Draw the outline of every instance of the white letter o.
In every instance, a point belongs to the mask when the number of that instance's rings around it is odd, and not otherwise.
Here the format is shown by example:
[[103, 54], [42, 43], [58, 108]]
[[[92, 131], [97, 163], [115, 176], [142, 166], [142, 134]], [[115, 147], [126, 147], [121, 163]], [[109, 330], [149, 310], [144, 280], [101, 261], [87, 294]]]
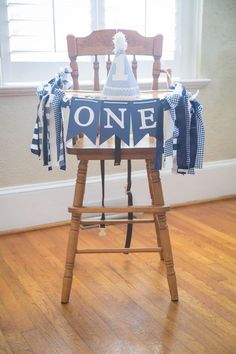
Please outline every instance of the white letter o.
[[[75, 111], [74, 118], [75, 122], [80, 126], [85, 127], [91, 125], [94, 119], [94, 111], [89, 107], [86, 106], [82, 106], [80, 107]], [[89, 112], [89, 118], [87, 122], [88, 123], [81, 123], [79, 119], [80, 112], [84, 109], [87, 109]]]

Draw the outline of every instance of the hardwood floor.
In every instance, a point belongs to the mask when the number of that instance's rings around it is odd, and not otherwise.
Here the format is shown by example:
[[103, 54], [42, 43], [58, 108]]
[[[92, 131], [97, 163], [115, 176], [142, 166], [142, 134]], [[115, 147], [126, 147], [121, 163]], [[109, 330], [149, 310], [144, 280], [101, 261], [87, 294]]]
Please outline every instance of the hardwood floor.
[[[176, 353], [183, 354], [188, 353], [211, 354], [236, 353], [236, 269], [235, 265], [236, 245], [236, 199], [172, 209], [168, 214], [168, 218], [180, 298], [178, 303], [171, 302], [165, 274], [165, 267], [158, 254], [135, 254], [81, 255], [77, 256], [70, 303], [62, 306], [60, 300], [66, 247], [69, 226], [65, 226], [0, 237], [0, 353], [60, 353], [133, 354], [160, 353], [165, 354]], [[107, 227], [107, 236], [103, 238], [98, 236], [98, 229], [81, 230], [79, 243], [80, 247], [103, 247], [105, 243], [110, 247], [123, 247], [125, 226], [121, 225]], [[138, 224], [134, 229], [134, 238], [133, 245], [139, 247], [155, 246], [154, 227]]]

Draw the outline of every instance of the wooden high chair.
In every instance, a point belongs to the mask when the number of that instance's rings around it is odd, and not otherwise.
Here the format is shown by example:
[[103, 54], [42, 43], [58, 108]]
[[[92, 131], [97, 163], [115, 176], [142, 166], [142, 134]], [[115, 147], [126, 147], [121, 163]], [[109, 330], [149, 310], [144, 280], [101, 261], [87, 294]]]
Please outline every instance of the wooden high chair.
[[[172, 302], [178, 300], [177, 286], [168, 228], [166, 220], [166, 211], [169, 209], [164, 204], [162, 189], [159, 172], [154, 169], [155, 151], [155, 144], [148, 139], [144, 140], [134, 147], [130, 146], [121, 146], [121, 160], [133, 160], [142, 159], [146, 161], [146, 165], [147, 175], [152, 205], [148, 206], [105, 207], [85, 207], [83, 203], [86, 180], [88, 162], [91, 160], [114, 160], [115, 154], [115, 147], [105, 143], [101, 146], [96, 146], [91, 143], [84, 137], [82, 137], [69, 143], [67, 147], [67, 152], [76, 156], [79, 162], [74, 196], [73, 207], [68, 209], [72, 213], [71, 224], [66, 259], [61, 302], [64, 304], [69, 302], [70, 293], [72, 284], [73, 271], [76, 254], [103, 253], [121, 253], [144, 252], [160, 252], [161, 259], [164, 259], [167, 271], [167, 278]], [[88, 249], [77, 249], [78, 237], [80, 225], [93, 224], [118, 224], [123, 223], [130, 224], [154, 222], [157, 238], [157, 247], [149, 248]], [[76, 60], [78, 56], [92, 55], [95, 59], [93, 64], [94, 70], [94, 91], [100, 91], [99, 78], [99, 66], [98, 55], [109, 55], [106, 63], [107, 73], [111, 65], [111, 59], [110, 57], [113, 53], [113, 44], [112, 39], [117, 30], [100, 30], [92, 32], [88, 37], [78, 38], [72, 35], [67, 36], [68, 51], [72, 72], [73, 86], [74, 90], [79, 90], [79, 70]], [[154, 59], [152, 70], [152, 83], [153, 97], [158, 97], [158, 80], [161, 72], [160, 61], [162, 53], [162, 46], [163, 38], [161, 34], [154, 37], [143, 37], [135, 31], [127, 30], [121, 30], [125, 35], [128, 43], [128, 47], [126, 53], [133, 55], [132, 66], [135, 77], [137, 77], [137, 64], [136, 55], [143, 55], [150, 56]], [[81, 220], [81, 214], [96, 213], [133, 213], [151, 213], [154, 218], [146, 219], [131, 219], [109, 220], [85, 221]]]

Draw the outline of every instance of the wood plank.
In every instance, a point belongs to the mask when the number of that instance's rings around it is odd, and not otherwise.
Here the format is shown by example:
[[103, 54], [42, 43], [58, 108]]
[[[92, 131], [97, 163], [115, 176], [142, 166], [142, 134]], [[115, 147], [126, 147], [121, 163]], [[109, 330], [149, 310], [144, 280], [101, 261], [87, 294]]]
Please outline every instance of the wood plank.
[[34, 353], [24, 336], [23, 333], [16, 331], [17, 332], [13, 332], [5, 334], [5, 337], [10, 346], [13, 353], [26, 354], [32, 354]]
[[[4, 308], [9, 315], [9, 321], [11, 317], [13, 320], [14, 318], [14, 329], [17, 330], [28, 330], [33, 328], [34, 326], [30, 318], [25, 311], [18, 300], [18, 299], [12, 291], [10, 287], [7, 283], [3, 277], [2, 278], [0, 284], [1, 303]], [[24, 291], [22, 291], [22, 296], [24, 293]], [[2, 261], [1, 264], [3, 264]]]
[[[18, 292], [21, 288], [25, 289], [27, 296], [23, 299], [19, 297], [20, 302], [24, 302], [26, 312], [31, 314], [31, 318], [35, 325], [36, 331], [25, 331], [24, 334], [29, 333], [30, 339], [32, 333], [33, 336], [43, 336], [45, 343], [50, 342], [53, 349], [52, 353], [56, 352], [71, 353], [71, 349], [75, 350], [75, 344], [77, 349], [78, 350], [84, 353], [89, 353], [88, 348], [78, 334], [74, 335], [73, 330], [67, 323], [63, 316], [60, 316], [60, 312], [56, 311], [54, 304], [50, 300], [47, 294], [43, 291], [32, 277], [25, 270], [27, 263], [24, 264], [23, 258], [19, 257], [17, 261], [10, 253], [10, 250], [4, 249], [4, 255], [8, 253], [8, 260], [13, 272], [17, 272], [20, 283], [19, 285], [20, 289], [17, 289], [13, 284], [15, 292]], [[27, 253], [27, 247], [20, 242], [19, 241], [17, 247], [23, 255], [26, 250]], [[27, 307], [27, 298], [34, 298], [34, 304], [30, 303]], [[14, 250], [15, 241], [10, 248]], [[31, 261], [33, 262], [35, 257], [32, 257]], [[44, 271], [43, 277], [47, 276]], [[74, 341], [70, 341], [72, 337]], [[31, 346], [31, 341], [28, 341]], [[10, 271], [9, 274], [11, 276]]]
[[85, 207], [80, 207], [74, 208], [76, 207], [70, 207], [68, 208], [69, 212], [77, 214], [86, 213], [130, 213], [128, 212], [139, 213], [143, 212], [150, 213], [162, 213], [169, 210], [169, 207], [165, 206], [161, 207], [162, 206], [156, 207], [158, 206], [140, 206], [120, 207], [87, 207], [83, 206]]
[[[50, 354], [59, 353], [58, 348], [57, 348], [51, 343], [49, 339], [47, 339], [41, 329], [32, 329], [32, 330], [24, 332], [24, 336], [26, 340], [35, 354], [42, 354], [40, 353]], [[67, 353], [69, 354], [69, 351], [63, 351], [66, 349], [64, 348], [62, 349], [63, 353]]]
[[[54, 323], [50, 322], [50, 320], [45, 316], [45, 312], [48, 312], [47, 302], [44, 301], [44, 311], [42, 311], [42, 308], [39, 308], [35, 300], [32, 303], [31, 293], [27, 290], [27, 294], [22, 295], [22, 288], [24, 285], [20, 282], [22, 281], [13, 283], [12, 279], [14, 276], [9, 269], [7, 265], [2, 262], [2, 268], [1, 275], [5, 277], [6, 276], [2, 274], [7, 272], [9, 280], [8, 285], [13, 289], [17, 296], [18, 300], [25, 309], [28, 315], [30, 315], [35, 327], [34, 328], [39, 330], [43, 337], [46, 343], [50, 343], [49, 348], [51, 348], [52, 353], [57, 352], [64, 351], [65, 353], [69, 352], [68, 348], [63, 340], [60, 336]], [[28, 287], [31, 288], [30, 282], [26, 274], [21, 276], [27, 279]], [[26, 332], [34, 331], [34, 329], [31, 330]]]
[[101, 222], [101, 219], [97, 220], [82, 220], [80, 221], [81, 225], [98, 225], [102, 224], [106, 225], [123, 224], [136, 224], [153, 223], [154, 221], [154, 219], [148, 219], [142, 218], [144, 219], [131, 219], [133, 220], [125, 219], [117, 219], [111, 220], [113, 219], [102, 220]]
[[93, 249], [78, 249], [76, 253], [79, 254], [83, 254], [110, 253], [136, 253], [157, 252], [161, 252], [161, 248], [160, 247], [146, 248], [142, 247], [144, 248], [122, 248], [104, 249], [99, 249], [101, 248]]
[[13, 352], [10, 348], [4, 335], [1, 330], [0, 328], [0, 353], [3, 354], [12, 354]]

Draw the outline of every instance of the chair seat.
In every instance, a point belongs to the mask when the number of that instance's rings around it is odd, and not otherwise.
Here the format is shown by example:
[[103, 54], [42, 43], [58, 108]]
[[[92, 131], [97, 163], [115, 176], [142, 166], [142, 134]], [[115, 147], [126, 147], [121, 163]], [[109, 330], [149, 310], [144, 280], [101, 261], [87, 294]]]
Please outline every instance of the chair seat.
[[[114, 160], [115, 156], [115, 146], [113, 137], [108, 140], [101, 145], [95, 145], [86, 137], [82, 137], [84, 138], [79, 138], [75, 144], [71, 141], [68, 142], [67, 147], [67, 154], [77, 155], [78, 160]], [[155, 159], [156, 147], [156, 138], [147, 136], [146, 136], [135, 146], [127, 146], [125, 143], [121, 142], [121, 159], [124, 160], [151, 159], [151, 160]]]

